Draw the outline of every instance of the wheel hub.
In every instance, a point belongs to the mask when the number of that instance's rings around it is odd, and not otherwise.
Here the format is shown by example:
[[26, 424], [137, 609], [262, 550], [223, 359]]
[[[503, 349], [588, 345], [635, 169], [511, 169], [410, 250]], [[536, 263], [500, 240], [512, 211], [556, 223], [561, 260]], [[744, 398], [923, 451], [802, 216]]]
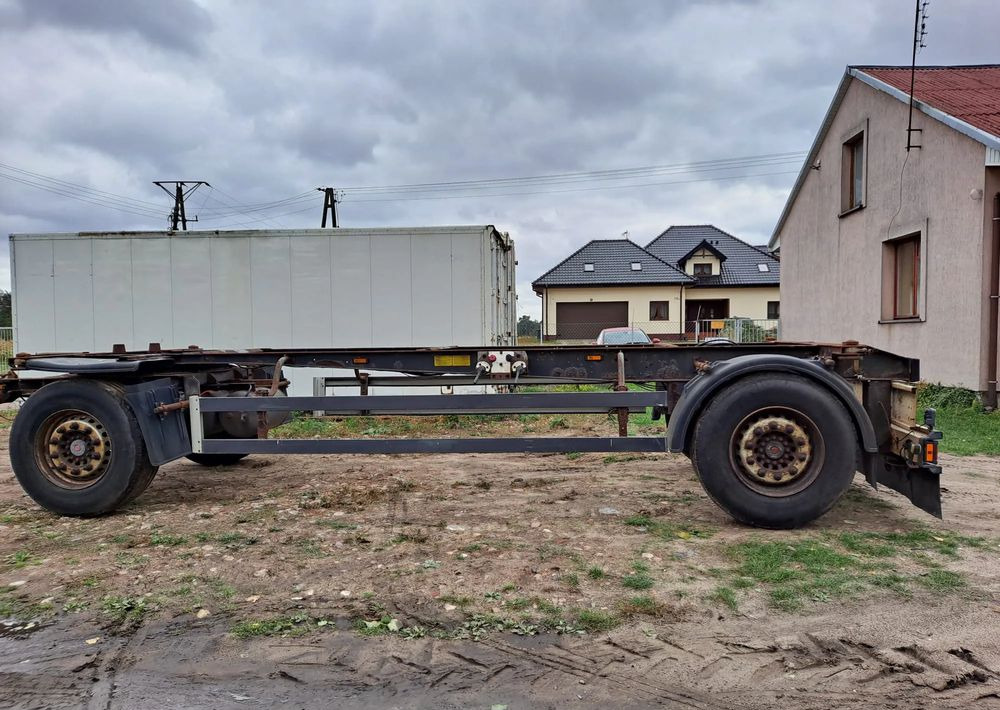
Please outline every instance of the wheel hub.
[[788, 417], [774, 415], [763, 417], [749, 424], [744, 430], [739, 441], [739, 461], [743, 473], [755, 482], [770, 485], [786, 485], [800, 478], [809, 465], [812, 454], [812, 446], [806, 430], [799, 424]]
[[84, 487], [93, 483], [106, 472], [111, 458], [111, 446], [109, 437], [100, 421], [87, 413], [76, 411], [65, 411], [53, 415], [43, 428], [39, 459], [45, 475], [55, 482], [65, 486]]

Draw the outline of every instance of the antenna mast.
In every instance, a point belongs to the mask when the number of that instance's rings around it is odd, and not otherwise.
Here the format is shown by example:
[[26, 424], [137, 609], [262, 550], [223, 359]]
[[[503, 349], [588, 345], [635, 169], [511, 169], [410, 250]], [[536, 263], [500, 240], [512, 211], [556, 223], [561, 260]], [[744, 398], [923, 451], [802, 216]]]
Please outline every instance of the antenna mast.
[[906, 149], [908, 153], [911, 148], [920, 148], [921, 146], [913, 143], [913, 132], [922, 133], [922, 129], [912, 127], [916, 57], [919, 49], [926, 47], [923, 40], [927, 34], [926, 25], [928, 17], [926, 10], [930, 0], [915, 0], [915, 15], [911, 70], [910, 94]]

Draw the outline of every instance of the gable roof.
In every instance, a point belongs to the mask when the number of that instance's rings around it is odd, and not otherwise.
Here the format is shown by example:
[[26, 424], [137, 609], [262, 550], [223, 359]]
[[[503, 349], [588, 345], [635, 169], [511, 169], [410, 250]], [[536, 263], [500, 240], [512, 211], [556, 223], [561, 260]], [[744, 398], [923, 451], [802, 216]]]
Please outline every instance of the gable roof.
[[[995, 153], [994, 164], [1000, 164], [1000, 65], [970, 65], [966, 66], [940, 66], [918, 67], [914, 73], [914, 108], [982, 144]], [[768, 246], [773, 249], [793, 203], [799, 192], [846, 94], [852, 79], [856, 79], [905, 103], [909, 103], [910, 66], [849, 66], [846, 70], [771, 235]]]
[[[982, 65], [978, 66], [932, 67], [918, 67], [914, 74], [914, 98], [996, 138], [1000, 136], [1000, 65]], [[855, 67], [856, 70], [904, 93], [908, 101], [910, 81], [910, 67]]]
[[[699, 277], [695, 280], [699, 286], [779, 285], [780, 276], [780, 262], [775, 257], [763, 250], [747, 243], [712, 225], [671, 226], [659, 235], [644, 248], [668, 263], [677, 263], [702, 246], [702, 242], [707, 242], [711, 248], [725, 257], [721, 262], [721, 274]], [[766, 272], [759, 269], [759, 263], [767, 266]]]
[[[541, 287], [558, 286], [665, 284], [690, 284], [695, 280], [627, 239], [610, 240], [592, 240], [534, 281], [532, 285], [536, 290]], [[641, 270], [633, 271], [630, 265], [634, 262], [641, 263]], [[594, 264], [594, 271], [584, 271], [584, 263]]]
[[693, 255], [702, 250], [707, 250], [722, 262], [726, 260], [726, 255], [713, 245], [709, 239], [704, 239], [696, 245], [686, 254], [676, 261], [679, 268], [683, 268], [686, 263]]

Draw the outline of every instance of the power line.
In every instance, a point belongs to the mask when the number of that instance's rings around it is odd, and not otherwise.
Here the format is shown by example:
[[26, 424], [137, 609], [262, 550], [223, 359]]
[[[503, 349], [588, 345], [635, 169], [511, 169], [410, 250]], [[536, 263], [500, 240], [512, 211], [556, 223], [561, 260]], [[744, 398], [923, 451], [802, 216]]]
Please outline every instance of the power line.
[[385, 202], [476, 198], [518, 196], [531, 196], [605, 190], [637, 188], [695, 183], [781, 175], [797, 174], [798, 170], [789, 170], [745, 175], [714, 176], [687, 180], [640, 183], [624, 185], [608, 185], [551, 190], [497, 193], [464, 194], [458, 195], [438, 195], [405, 197], [350, 199], [344, 198], [344, 202], [360, 203], [367, 202]]

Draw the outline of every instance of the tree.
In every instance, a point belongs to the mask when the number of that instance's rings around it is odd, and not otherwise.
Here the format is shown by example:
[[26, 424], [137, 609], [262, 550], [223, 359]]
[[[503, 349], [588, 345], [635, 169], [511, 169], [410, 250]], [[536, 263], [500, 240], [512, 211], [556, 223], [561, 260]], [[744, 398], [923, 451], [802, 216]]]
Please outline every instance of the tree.
[[10, 292], [2, 289], [0, 289], [0, 327], [10, 327], [12, 324], [12, 313], [11, 296]]
[[537, 320], [533, 320], [529, 315], [521, 315], [517, 323], [517, 336], [539, 337], [540, 332], [541, 322]]

